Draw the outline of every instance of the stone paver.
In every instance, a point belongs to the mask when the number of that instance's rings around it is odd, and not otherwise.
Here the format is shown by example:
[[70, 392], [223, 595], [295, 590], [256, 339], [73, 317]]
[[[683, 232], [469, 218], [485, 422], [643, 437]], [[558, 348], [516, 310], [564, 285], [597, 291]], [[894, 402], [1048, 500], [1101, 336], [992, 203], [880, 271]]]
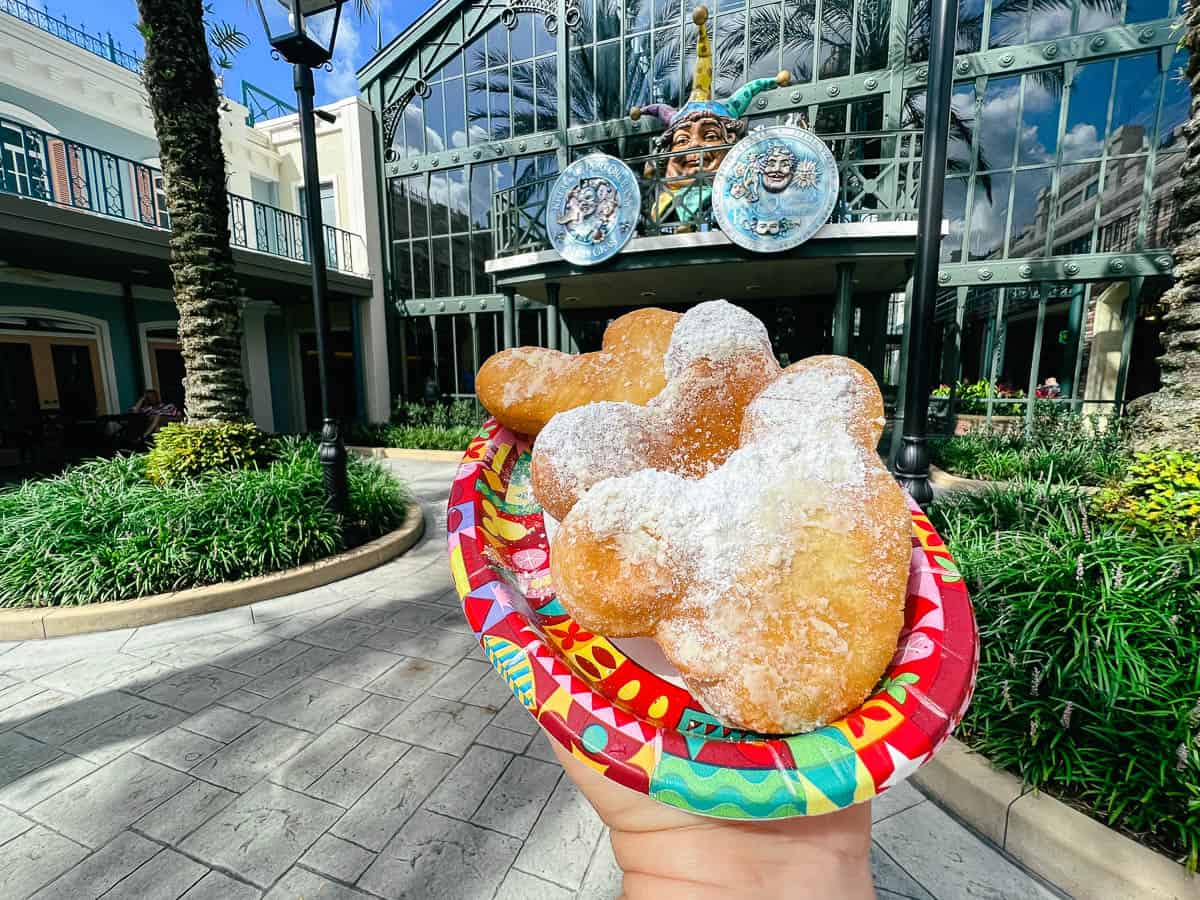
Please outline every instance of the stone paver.
[[[111, 633], [0, 646], [0, 894], [4, 900], [122, 898], [145, 900], [475, 900], [617, 900], [622, 880], [605, 828], [578, 789], [562, 776], [546, 736], [483, 659], [458, 610], [444, 551], [445, 497], [455, 466], [391, 461], [426, 505], [427, 537], [402, 558], [333, 585], [231, 611]], [[872, 864], [880, 900], [957, 900], [963, 896], [1047, 900], [1054, 894], [905, 783], [874, 802]]]

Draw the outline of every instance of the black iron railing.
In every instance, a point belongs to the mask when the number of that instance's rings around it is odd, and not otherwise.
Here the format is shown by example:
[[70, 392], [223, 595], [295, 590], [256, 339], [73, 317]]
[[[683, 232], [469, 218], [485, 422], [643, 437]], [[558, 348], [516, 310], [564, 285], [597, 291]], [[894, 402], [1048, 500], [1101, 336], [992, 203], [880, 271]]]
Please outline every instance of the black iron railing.
[[[11, 194], [158, 229], [170, 230], [161, 169], [11, 121], [0, 119], [0, 193]], [[229, 196], [231, 245], [305, 263], [310, 258], [303, 217], [231, 192]], [[330, 225], [323, 226], [327, 266], [343, 273], [369, 275], [365, 244], [361, 236]]]
[[[915, 145], [919, 132], [895, 131], [834, 134], [821, 136], [837, 158], [840, 180], [839, 198], [829, 221], [839, 223], [910, 220], [916, 219], [915, 194], [920, 170]], [[714, 172], [704, 171], [706, 155], [729, 151], [727, 146], [698, 151], [682, 151], [626, 158], [638, 180], [641, 196], [641, 213], [637, 235], [646, 237], [717, 229], [711, 204], [704, 199], [710, 195]], [[496, 231], [496, 257], [501, 257], [550, 248], [545, 222], [550, 192], [557, 174], [520, 182], [493, 195], [492, 213]], [[697, 155], [700, 169], [693, 174], [672, 177], [666, 173], [670, 158]]]
[[137, 56], [124, 50], [110, 33], [92, 35], [83, 30], [49, 14], [48, 10], [36, 8], [18, 0], [0, 0], [0, 11], [15, 17], [28, 24], [140, 75], [142, 71], [142, 60]]

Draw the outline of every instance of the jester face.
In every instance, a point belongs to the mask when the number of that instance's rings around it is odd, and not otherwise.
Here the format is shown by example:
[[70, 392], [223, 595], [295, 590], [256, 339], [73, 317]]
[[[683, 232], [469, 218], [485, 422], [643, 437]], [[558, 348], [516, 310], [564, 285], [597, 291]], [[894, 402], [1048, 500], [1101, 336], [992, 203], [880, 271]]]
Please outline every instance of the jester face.
[[[710, 150], [706, 148], [722, 147], [736, 141], [744, 131], [744, 125], [736, 120], [729, 119], [709, 113], [700, 112], [685, 117], [669, 129], [662, 139], [662, 146], [669, 151], [696, 151], [670, 157], [665, 171], [669, 179], [692, 176], [701, 171], [715, 173], [728, 150]], [[672, 187], [681, 186], [677, 181]]]

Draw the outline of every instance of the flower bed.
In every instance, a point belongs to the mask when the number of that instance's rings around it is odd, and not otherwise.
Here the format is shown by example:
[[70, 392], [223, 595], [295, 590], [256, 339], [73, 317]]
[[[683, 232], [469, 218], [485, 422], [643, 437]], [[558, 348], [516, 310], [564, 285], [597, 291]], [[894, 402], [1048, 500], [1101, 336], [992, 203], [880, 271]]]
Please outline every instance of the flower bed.
[[464, 451], [479, 430], [485, 415], [474, 401], [460, 400], [450, 404], [405, 403], [398, 407], [391, 423], [352, 426], [347, 436], [347, 444], [368, 447], [388, 447], [414, 449]]
[[957, 736], [996, 764], [1194, 869], [1200, 844], [1200, 545], [1137, 527], [1127, 516], [1111, 514], [1073, 488], [1029, 483], [975, 493], [960, 493], [937, 501], [930, 516], [949, 545], [972, 592], [981, 634], [981, 657], [976, 696]]
[[1122, 475], [1129, 456], [1122, 422], [1115, 419], [1104, 425], [1071, 412], [1062, 406], [1037, 407], [1031, 432], [1007, 427], [979, 428], [960, 435], [931, 438], [930, 443], [931, 459], [935, 465], [959, 477], [1004, 481], [1024, 478], [1085, 485], [1099, 485]]
[[15, 489], [0, 493], [0, 607], [75, 605], [125, 599], [271, 573], [347, 550], [346, 532], [365, 542], [394, 529], [403, 521], [409, 494], [403, 485], [376, 463], [353, 458], [348, 461], [349, 509], [344, 523], [325, 506], [322, 468], [313, 441], [287, 438], [274, 446], [272, 459], [256, 467], [212, 471], [193, 477], [175, 477], [160, 487], [147, 478], [147, 455], [140, 454], [84, 463], [55, 478], [29, 481]]

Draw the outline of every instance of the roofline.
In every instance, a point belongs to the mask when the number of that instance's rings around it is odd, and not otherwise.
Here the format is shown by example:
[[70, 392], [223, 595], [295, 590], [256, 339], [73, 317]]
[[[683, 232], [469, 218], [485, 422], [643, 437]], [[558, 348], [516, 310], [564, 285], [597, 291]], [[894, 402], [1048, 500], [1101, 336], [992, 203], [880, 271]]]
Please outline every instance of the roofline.
[[432, 6], [420, 17], [373, 55], [356, 73], [360, 89], [365, 92], [367, 86], [378, 78], [395, 52], [402, 52], [406, 46], [423, 38], [453, 12], [458, 12], [465, 0], [441, 0]]

